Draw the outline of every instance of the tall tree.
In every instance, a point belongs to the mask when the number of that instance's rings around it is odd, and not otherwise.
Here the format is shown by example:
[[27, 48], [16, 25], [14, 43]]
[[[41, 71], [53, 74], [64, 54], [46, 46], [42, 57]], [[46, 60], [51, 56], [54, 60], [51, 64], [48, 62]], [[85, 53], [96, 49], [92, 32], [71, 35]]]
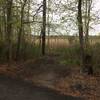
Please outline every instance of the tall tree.
[[90, 18], [90, 14], [92, 2], [92, 0], [85, 0], [85, 9], [86, 7], [85, 12], [85, 40], [86, 48], [88, 46], [89, 42], [89, 30]]
[[43, 19], [42, 32], [42, 55], [45, 55], [45, 43], [46, 31], [46, 0], [43, 0]]
[[6, 34], [7, 38], [7, 57], [9, 65], [12, 59], [12, 45], [11, 40], [12, 36], [11, 38], [12, 34], [12, 8], [13, 0], [7, 0], [7, 30]]
[[20, 57], [20, 51], [21, 45], [22, 41], [21, 43], [22, 38], [23, 26], [23, 21], [24, 15], [24, 11], [27, 0], [24, 0], [22, 4], [21, 5], [21, 13], [20, 24], [18, 36], [17, 47], [16, 56], [16, 60], [18, 60], [19, 55]]
[[82, 15], [82, 8], [81, 10], [82, 4], [82, 0], [79, 0], [78, 3], [78, 25], [79, 33], [80, 47], [81, 53], [82, 65], [82, 69], [83, 73], [85, 73], [91, 75], [93, 74], [93, 69], [91, 63], [92, 59], [91, 61], [92, 57], [92, 56], [88, 54], [85, 53], [84, 48], [83, 34], [83, 28]]
[[49, 44], [50, 40], [49, 42], [50, 38], [49, 40], [50, 30], [50, 18], [49, 14], [50, 4], [50, 0], [48, 0], [48, 14], [47, 19], [48, 31], [47, 29], [48, 33], [48, 47], [49, 49]]
[[81, 54], [82, 64], [84, 64], [84, 45], [83, 32], [83, 28], [82, 15], [82, 0], [78, 0], [78, 24], [79, 34], [80, 48]]

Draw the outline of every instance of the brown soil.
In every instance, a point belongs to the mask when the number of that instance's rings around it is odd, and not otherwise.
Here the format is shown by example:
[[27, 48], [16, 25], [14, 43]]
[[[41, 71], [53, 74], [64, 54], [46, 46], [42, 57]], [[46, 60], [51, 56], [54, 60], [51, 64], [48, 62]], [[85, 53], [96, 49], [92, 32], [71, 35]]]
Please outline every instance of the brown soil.
[[38, 59], [27, 61], [24, 63], [17, 63], [12, 64], [9, 68], [6, 64], [0, 66], [0, 73], [5, 74], [8, 76], [19, 78], [29, 81], [36, 85], [51, 88], [58, 91], [62, 94], [70, 95], [72, 96], [76, 96], [85, 97], [86, 99], [87, 100], [100, 100], [100, 81], [99, 73], [98, 75], [90, 76], [84, 75], [80, 73], [80, 68], [75, 66], [67, 67], [69, 66], [64, 65], [59, 63], [60, 59], [59, 60], [59, 55], [49, 55], [47, 56], [38, 58]]

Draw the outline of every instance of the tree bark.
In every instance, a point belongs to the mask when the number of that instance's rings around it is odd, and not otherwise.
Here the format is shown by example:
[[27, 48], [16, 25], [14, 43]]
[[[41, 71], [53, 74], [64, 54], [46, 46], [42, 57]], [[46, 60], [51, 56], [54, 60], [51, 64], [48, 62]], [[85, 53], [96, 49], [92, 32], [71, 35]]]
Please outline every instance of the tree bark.
[[45, 55], [45, 43], [46, 31], [46, 0], [43, 0], [43, 20], [42, 33], [42, 55]]
[[18, 36], [17, 46], [16, 55], [16, 59], [17, 61], [19, 57], [20, 59], [20, 53], [21, 43], [22, 37], [23, 25], [23, 20], [24, 14], [24, 10], [27, 0], [24, 0], [24, 4], [23, 2], [21, 9], [21, 13], [20, 26]]
[[48, 0], [48, 15], [47, 19], [48, 25], [48, 39], [47, 37], [48, 41], [48, 44], [47, 42], [48, 48], [49, 50], [50, 41], [50, 37], [49, 39], [50, 33], [50, 20], [49, 11], [50, 3], [49, 5], [50, 1], [51, 0]]
[[92, 2], [92, 0], [87, 1], [87, 0], [86, 1], [86, 8], [87, 6], [86, 12], [86, 16], [85, 21], [86, 19], [85, 24], [85, 28], [86, 32], [85, 37], [85, 43], [86, 47], [88, 47], [89, 41], [89, 28], [90, 18], [90, 14]]
[[78, 3], [78, 23], [79, 35], [79, 39], [80, 45], [81, 57], [82, 63], [84, 66], [84, 45], [83, 32], [83, 28], [82, 15], [82, 9], [81, 11], [82, 4], [82, 0], [79, 0]]
[[7, 54], [8, 64], [10, 65], [12, 58], [12, 45], [11, 41], [12, 31], [12, 6], [13, 0], [7, 0], [7, 33], [6, 31], [7, 35]]

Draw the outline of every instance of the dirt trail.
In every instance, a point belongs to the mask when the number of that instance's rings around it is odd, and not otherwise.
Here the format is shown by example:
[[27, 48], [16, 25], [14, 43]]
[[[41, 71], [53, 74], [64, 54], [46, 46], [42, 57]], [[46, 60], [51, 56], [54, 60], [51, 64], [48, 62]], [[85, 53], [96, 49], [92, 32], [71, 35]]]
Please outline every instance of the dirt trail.
[[0, 76], [0, 100], [85, 100], [80, 98], [81, 97], [76, 97], [61, 95], [52, 90], [45, 88], [40, 87], [36, 87], [29, 83], [24, 82], [16, 79], [12, 79], [8, 77], [1, 75]]

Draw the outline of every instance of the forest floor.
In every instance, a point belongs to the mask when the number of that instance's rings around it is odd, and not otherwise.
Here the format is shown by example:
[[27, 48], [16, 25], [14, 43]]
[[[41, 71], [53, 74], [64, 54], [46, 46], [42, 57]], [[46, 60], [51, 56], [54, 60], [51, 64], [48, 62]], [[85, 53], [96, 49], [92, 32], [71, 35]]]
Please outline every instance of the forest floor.
[[10, 77], [4, 75], [0, 75], [0, 100], [84, 100], [84, 98], [79, 97], [75, 97], [67, 95], [59, 94], [58, 92], [48, 88], [43, 87], [35, 86], [34, 85], [23, 80], [17, 79], [13, 79]]
[[93, 76], [90, 76], [84, 75], [81, 73], [80, 72], [80, 67], [78, 66], [66, 66], [65, 64], [61, 63], [60, 63], [62, 58], [62, 61], [64, 58], [58, 54], [54, 55], [49, 55], [42, 57], [40, 57], [36, 59], [25, 61], [27, 62], [14, 63], [9, 67], [8, 68], [7, 64], [0, 65], [0, 74], [4, 74], [11, 77], [15, 78], [19, 78], [23, 80], [25, 80], [34, 84], [38, 86], [41, 86], [50, 88], [55, 90], [61, 93], [62, 94], [74, 96], [83, 97], [87, 99], [85, 100], [100, 100], [100, 75], [99, 73]]

